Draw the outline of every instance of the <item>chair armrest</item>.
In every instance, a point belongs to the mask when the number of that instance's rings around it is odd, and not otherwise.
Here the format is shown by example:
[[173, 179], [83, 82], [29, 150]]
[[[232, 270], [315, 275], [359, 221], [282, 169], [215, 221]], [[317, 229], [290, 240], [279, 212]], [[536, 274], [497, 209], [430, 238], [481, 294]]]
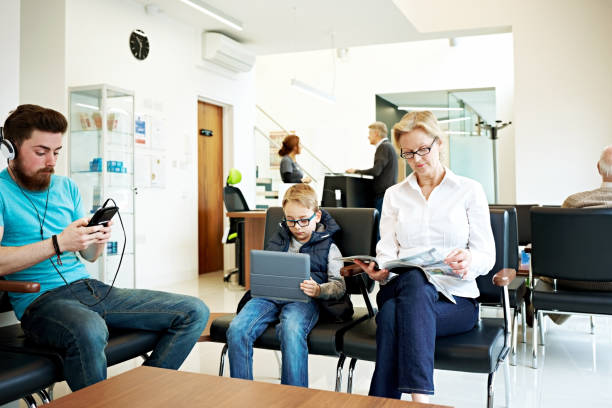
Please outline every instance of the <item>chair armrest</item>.
[[31, 293], [36, 293], [40, 291], [40, 283], [36, 282], [16, 281], [7, 281], [0, 278], [0, 291], [10, 292]]
[[350, 264], [352, 265], [345, 266], [340, 269], [340, 272], [341, 276], [345, 277], [349, 277], [359, 275], [360, 273], [364, 273], [360, 266], [356, 264]]
[[494, 275], [493, 280], [493, 284], [500, 287], [506, 287], [516, 278], [516, 273], [515, 269], [509, 268], [504, 268], [499, 271]]

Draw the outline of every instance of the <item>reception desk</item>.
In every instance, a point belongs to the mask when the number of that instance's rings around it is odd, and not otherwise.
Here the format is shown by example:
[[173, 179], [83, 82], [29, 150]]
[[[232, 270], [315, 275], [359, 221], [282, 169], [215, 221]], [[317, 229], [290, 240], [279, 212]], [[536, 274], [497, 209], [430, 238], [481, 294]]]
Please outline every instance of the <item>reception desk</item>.
[[375, 208], [373, 185], [373, 179], [371, 176], [355, 174], [325, 174], [324, 185], [321, 203], [323, 207], [342, 207]]
[[228, 212], [227, 216], [241, 221], [238, 231], [238, 237], [240, 244], [238, 249], [240, 252], [239, 256], [240, 260], [237, 266], [240, 271], [240, 284], [243, 284], [247, 290], [250, 288], [250, 251], [253, 249], [263, 249], [264, 241], [266, 211], [241, 211], [239, 212]]

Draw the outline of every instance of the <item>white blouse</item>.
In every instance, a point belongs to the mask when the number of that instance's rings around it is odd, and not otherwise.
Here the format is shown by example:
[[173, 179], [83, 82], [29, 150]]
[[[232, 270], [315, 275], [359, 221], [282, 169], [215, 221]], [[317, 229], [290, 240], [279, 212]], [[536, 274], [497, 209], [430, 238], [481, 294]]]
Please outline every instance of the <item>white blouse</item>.
[[[435, 276], [453, 295], [474, 298], [479, 296], [479, 291], [475, 280], [476, 276], [487, 274], [495, 264], [495, 244], [490, 224], [490, 218], [487, 198], [481, 185], [474, 180], [454, 174], [450, 169], [446, 168], [446, 173], [442, 181], [431, 193], [428, 200], [423, 195], [414, 173], [398, 184], [391, 187], [386, 191], [383, 204], [380, 225], [380, 240], [377, 245], [377, 260], [380, 265], [395, 259], [405, 257], [420, 251], [434, 247], [446, 256], [452, 249], [467, 249], [471, 252], [472, 260], [468, 274], [464, 279], [442, 276]], [[397, 275], [391, 273], [384, 284]]]

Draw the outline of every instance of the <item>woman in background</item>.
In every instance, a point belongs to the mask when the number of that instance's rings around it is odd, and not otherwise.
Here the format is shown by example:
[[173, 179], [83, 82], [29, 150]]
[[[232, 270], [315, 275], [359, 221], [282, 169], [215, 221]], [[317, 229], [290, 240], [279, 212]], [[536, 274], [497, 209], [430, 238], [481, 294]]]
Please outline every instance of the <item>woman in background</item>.
[[280, 172], [283, 183], [310, 183], [311, 178], [303, 175], [303, 173], [296, 161], [296, 156], [301, 153], [301, 148], [298, 135], [287, 135], [282, 142], [282, 146], [278, 153], [282, 158], [280, 164]]

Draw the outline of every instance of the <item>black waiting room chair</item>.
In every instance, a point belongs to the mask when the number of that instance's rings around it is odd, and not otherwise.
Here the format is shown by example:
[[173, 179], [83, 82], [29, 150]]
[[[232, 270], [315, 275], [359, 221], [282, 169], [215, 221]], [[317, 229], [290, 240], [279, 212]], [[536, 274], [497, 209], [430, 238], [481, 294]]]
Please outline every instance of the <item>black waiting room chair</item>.
[[[487, 408], [493, 408], [493, 386], [495, 374], [500, 365], [504, 366], [506, 404], [509, 405], [510, 395], [509, 367], [507, 357], [510, 351], [511, 341], [508, 284], [514, 280], [516, 272], [513, 268], [506, 268], [507, 255], [511, 233], [509, 212], [504, 209], [490, 209], [490, 219], [496, 246], [496, 264], [490, 272], [477, 281], [479, 289], [486, 293], [489, 289], [488, 281], [492, 281], [497, 286], [503, 309], [504, 318], [481, 318], [472, 331], [461, 334], [436, 338], [434, 365], [436, 369], [477, 373], [488, 374], [487, 391]], [[348, 377], [347, 392], [352, 392], [352, 379], [357, 360], [376, 361], [376, 325], [375, 316], [348, 330], [344, 335], [342, 352], [351, 359]], [[344, 273], [354, 273], [352, 268], [343, 268]]]
[[552, 284], [539, 280], [535, 286], [532, 299], [534, 308], [533, 360], [532, 364], [535, 369], [538, 365], [538, 340], [544, 347], [544, 315], [549, 313], [562, 314], [612, 315], [612, 292], [608, 292], [583, 289], [577, 290], [557, 286], [557, 280], [599, 282], [612, 282], [612, 245], [608, 239], [612, 226], [612, 209], [573, 209], [549, 207], [533, 208], [531, 213], [532, 229], [532, 253], [531, 264], [534, 276], [552, 278]]
[[[0, 350], [0, 406], [16, 400], [23, 399], [28, 408], [36, 407], [37, 403], [33, 395], [38, 394], [42, 403], [50, 402], [50, 397], [46, 389], [50, 387], [56, 382], [61, 380], [61, 374], [54, 360], [44, 356], [4, 351]], [[0, 312], [8, 312], [12, 311], [6, 292], [0, 291]], [[31, 290], [39, 290], [39, 284], [28, 285]], [[0, 284], [7, 282], [0, 280]], [[13, 284], [14, 289], [18, 287]]]
[[[7, 361], [0, 357], [0, 366], [3, 374], [0, 378], [0, 401], [12, 401], [4, 398], [25, 397], [27, 404], [32, 400], [30, 394], [41, 392], [41, 397], [46, 394], [43, 389], [49, 389], [48, 397], [52, 397], [52, 389], [55, 382], [64, 381], [63, 370], [63, 355], [61, 351], [33, 343], [26, 337], [19, 324], [8, 325], [0, 328], [0, 352], [10, 357]], [[157, 343], [160, 333], [149, 331], [129, 329], [114, 330], [109, 331], [109, 339], [105, 351], [107, 359], [107, 365], [111, 366], [138, 357], [147, 358], [147, 353], [151, 351]], [[5, 292], [23, 292], [34, 293], [40, 291], [40, 285], [35, 282], [17, 282], [0, 279], [0, 312], [12, 311]], [[21, 396], [14, 394], [19, 388], [16, 384], [21, 384], [26, 389]], [[17, 369], [22, 364], [22, 370]], [[11, 378], [12, 383], [7, 383]]]
[[[351, 327], [365, 320], [374, 313], [367, 294], [373, 289], [375, 283], [366, 276], [345, 279], [347, 292], [351, 294], [360, 294], [364, 296], [366, 303], [366, 308], [356, 308], [353, 316], [349, 321], [338, 323], [319, 321], [310, 333], [308, 339], [309, 354], [338, 357], [335, 389], [339, 391], [341, 384], [341, 374], [345, 359], [342, 353], [342, 334]], [[374, 254], [376, 230], [378, 213], [375, 209], [357, 208], [325, 208], [342, 229], [334, 235], [334, 241], [340, 250], [343, 256], [362, 254]], [[236, 315], [232, 314], [215, 319], [211, 324], [210, 333], [211, 341], [226, 343], [226, 334], [232, 319]], [[275, 324], [271, 324], [259, 339], [255, 340], [254, 347], [272, 350], [280, 350], [280, 344], [275, 332]], [[264, 243], [268, 240], [276, 230], [283, 217], [282, 207], [272, 207], [267, 210]], [[223, 375], [225, 356], [227, 352], [227, 343], [221, 352], [219, 375]]]
[[[526, 278], [517, 276], [508, 286], [510, 307], [513, 311], [512, 330], [512, 346], [510, 356], [510, 365], [516, 365], [517, 351], [518, 325], [519, 314], [521, 318], [522, 334], [522, 342], [526, 343], [527, 326], [526, 321], [527, 310], [526, 310], [527, 282]], [[530, 222], [529, 217], [529, 210], [533, 205], [490, 205], [489, 208], [495, 208], [507, 210], [509, 218], [509, 234], [507, 244], [506, 258], [503, 262], [504, 267], [518, 270], [520, 259], [518, 246], [519, 247], [521, 232], [519, 225], [521, 221], [518, 210], [520, 208], [522, 212], [521, 216], [526, 217], [522, 222]], [[500, 306], [501, 302], [499, 289], [492, 284], [490, 280], [485, 277], [479, 277], [480, 296], [479, 300], [482, 306]], [[531, 240], [530, 231], [532, 231], [529, 226], [529, 240]]]

